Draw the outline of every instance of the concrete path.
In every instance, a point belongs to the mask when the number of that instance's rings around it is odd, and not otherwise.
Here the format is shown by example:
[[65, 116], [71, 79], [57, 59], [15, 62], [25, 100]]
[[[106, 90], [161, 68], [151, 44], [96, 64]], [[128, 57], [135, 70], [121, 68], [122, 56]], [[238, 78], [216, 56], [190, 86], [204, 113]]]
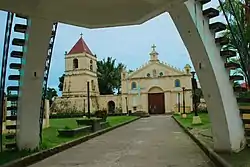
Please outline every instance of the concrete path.
[[132, 123], [112, 131], [88, 141], [65, 151], [44, 160], [30, 167], [213, 167], [212, 163], [193, 141], [185, 134], [170, 116], [151, 116], [153, 117], [141, 119]]

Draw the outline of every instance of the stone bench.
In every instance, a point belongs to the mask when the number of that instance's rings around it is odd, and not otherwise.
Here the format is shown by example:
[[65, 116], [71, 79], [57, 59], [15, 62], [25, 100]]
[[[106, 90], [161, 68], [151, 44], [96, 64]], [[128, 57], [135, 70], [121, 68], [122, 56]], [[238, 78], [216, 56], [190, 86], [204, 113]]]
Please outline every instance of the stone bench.
[[92, 130], [92, 132], [96, 132], [97, 131], [108, 127], [109, 125], [109, 123], [100, 118], [97, 118], [93, 119], [77, 119], [76, 121], [79, 127], [81, 125], [86, 125], [91, 126]]
[[72, 129], [58, 129], [59, 136], [68, 137], [73, 137], [77, 135], [82, 133], [86, 133], [91, 132], [92, 128], [92, 126], [83, 126], [78, 128]]

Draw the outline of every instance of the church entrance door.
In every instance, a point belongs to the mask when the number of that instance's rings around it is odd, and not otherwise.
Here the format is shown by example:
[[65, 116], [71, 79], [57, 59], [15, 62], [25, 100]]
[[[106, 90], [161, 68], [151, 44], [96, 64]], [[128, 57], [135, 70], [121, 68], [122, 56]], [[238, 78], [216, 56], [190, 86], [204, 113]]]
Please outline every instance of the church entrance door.
[[164, 97], [164, 93], [149, 93], [148, 96], [148, 106], [149, 114], [164, 114], [165, 112], [165, 107], [164, 100], [165, 102]]

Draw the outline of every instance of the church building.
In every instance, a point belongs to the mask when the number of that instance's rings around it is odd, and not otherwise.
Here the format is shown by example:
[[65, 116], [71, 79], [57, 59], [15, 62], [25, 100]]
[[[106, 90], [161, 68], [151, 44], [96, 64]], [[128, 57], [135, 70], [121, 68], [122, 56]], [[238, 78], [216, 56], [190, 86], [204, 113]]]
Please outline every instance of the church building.
[[65, 52], [65, 72], [64, 85], [62, 95], [62, 97], [57, 98], [55, 102], [64, 101], [70, 101], [72, 106], [76, 107], [80, 111], [87, 112], [87, 83], [89, 83], [90, 93], [89, 91], [90, 101], [90, 111], [93, 112], [99, 109], [107, 109], [108, 113], [121, 112], [125, 113], [130, 112], [143, 111], [152, 114], [164, 114], [176, 112], [178, 111], [178, 102], [181, 107], [181, 112], [183, 108], [185, 102], [185, 111], [190, 112], [192, 106], [191, 73], [191, 68], [188, 64], [181, 70], [159, 60], [155, 45], [152, 46], [152, 50], [149, 56], [149, 60], [139, 68], [132, 72], [128, 72], [124, 68], [121, 74], [121, 94], [117, 95], [100, 95], [98, 84], [97, 71], [97, 57], [91, 51], [85, 42], [82, 37], [81, 37], [67, 54]]

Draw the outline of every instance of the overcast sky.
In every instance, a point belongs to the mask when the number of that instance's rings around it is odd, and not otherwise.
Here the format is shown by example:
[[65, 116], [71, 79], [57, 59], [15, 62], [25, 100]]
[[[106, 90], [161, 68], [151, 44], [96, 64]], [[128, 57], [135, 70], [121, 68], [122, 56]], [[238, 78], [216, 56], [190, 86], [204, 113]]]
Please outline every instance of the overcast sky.
[[[62, 75], [64, 71], [64, 52], [70, 50], [80, 37], [81, 32], [85, 41], [93, 53], [97, 55], [98, 59], [102, 59], [111, 56], [116, 58], [117, 62], [121, 62], [125, 64], [128, 69], [135, 69], [139, 67], [149, 59], [149, 53], [153, 44], [157, 45], [156, 49], [159, 54], [159, 59], [179, 68], [183, 68], [187, 64], [192, 65], [187, 51], [171, 18], [168, 13], [165, 13], [139, 26], [134, 26], [110, 28], [90, 30], [90, 29], [63, 24], [59, 24], [56, 40], [54, 48], [49, 80], [49, 86], [57, 89], [58, 81], [58, 77]], [[0, 10], [0, 20], [2, 24], [0, 24], [0, 53], [2, 53], [6, 19], [6, 12]], [[218, 5], [217, 0], [211, 0], [213, 2], [205, 7], [217, 7]]]

